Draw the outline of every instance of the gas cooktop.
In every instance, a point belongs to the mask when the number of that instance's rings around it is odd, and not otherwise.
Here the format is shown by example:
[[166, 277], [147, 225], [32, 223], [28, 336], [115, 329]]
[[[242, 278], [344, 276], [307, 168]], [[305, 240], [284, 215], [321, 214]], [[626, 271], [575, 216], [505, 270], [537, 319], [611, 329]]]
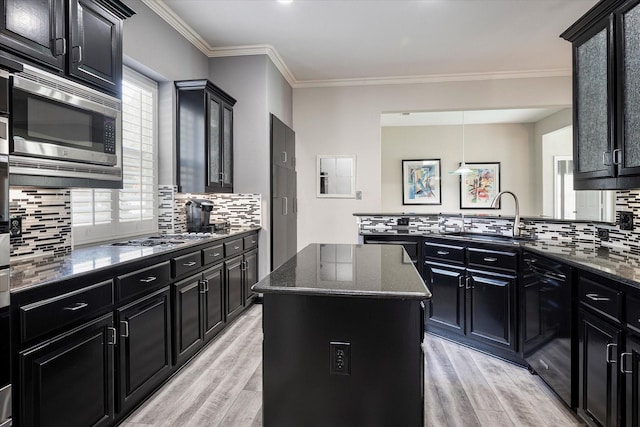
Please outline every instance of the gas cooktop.
[[215, 236], [217, 234], [209, 233], [183, 233], [181, 234], [170, 234], [127, 240], [110, 244], [110, 246], [119, 246], [132, 247], [141, 246], [150, 247], [159, 246], [170, 247], [186, 243], [187, 241], [200, 240]]

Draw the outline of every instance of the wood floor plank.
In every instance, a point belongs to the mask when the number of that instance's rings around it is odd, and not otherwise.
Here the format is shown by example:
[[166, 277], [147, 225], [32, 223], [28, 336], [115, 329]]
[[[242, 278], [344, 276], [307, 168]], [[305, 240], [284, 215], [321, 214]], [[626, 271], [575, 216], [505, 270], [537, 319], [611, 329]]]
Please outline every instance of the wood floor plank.
[[[427, 334], [423, 342], [425, 382], [425, 427], [506, 427], [547, 426], [559, 427], [583, 425], [539, 377], [531, 375], [527, 370], [439, 337]], [[262, 306], [258, 305], [247, 310], [140, 408], [120, 425], [126, 427], [216, 427], [262, 427]]]

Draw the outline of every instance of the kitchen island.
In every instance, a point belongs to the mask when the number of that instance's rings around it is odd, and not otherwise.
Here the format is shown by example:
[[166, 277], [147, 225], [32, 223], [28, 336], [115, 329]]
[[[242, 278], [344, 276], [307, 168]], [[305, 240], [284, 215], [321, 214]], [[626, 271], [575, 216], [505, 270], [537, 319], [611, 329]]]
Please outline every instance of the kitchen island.
[[311, 244], [255, 285], [252, 290], [264, 294], [263, 323], [264, 340], [263, 351], [263, 418], [265, 426], [354, 426], [423, 425], [424, 360], [421, 345], [423, 337], [423, 304], [431, 295], [404, 249], [400, 246]]

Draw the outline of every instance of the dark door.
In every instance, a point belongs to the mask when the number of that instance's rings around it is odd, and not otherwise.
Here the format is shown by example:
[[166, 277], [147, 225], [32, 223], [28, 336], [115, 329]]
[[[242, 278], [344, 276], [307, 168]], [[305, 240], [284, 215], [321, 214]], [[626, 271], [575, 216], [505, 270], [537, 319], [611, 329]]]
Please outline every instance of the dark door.
[[68, 57], [69, 63], [69, 74], [99, 86], [115, 94], [120, 93], [120, 85], [122, 78], [122, 21], [98, 5], [92, 0], [70, 0], [70, 44]]
[[[66, 45], [65, 32], [66, 1], [62, 0], [0, 0], [0, 4], [3, 12], [0, 19], [0, 43], [7, 48], [61, 71], [64, 70]], [[30, 19], [25, 19], [26, 15]]]
[[618, 377], [616, 359], [619, 346], [621, 333], [619, 329], [581, 309], [579, 319], [579, 398], [578, 411], [585, 419], [590, 418], [600, 426], [618, 426]]
[[466, 283], [466, 331], [467, 335], [491, 344], [515, 350], [513, 299], [516, 278], [512, 276], [488, 274], [473, 270], [466, 270], [469, 279]]
[[118, 352], [118, 413], [127, 410], [139, 402], [152, 391], [154, 387], [169, 376], [171, 368], [171, 328], [170, 287], [166, 288], [134, 302], [118, 310], [117, 315], [119, 333]]
[[223, 192], [233, 192], [233, 110], [226, 105], [223, 105], [222, 114], [222, 159], [221, 163], [222, 167], [221, 184]]
[[224, 311], [224, 285], [223, 264], [219, 264], [207, 270], [203, 273], [204, 281], [204, 336], [205, 340], [212, 338], [217, 332], [223, 328], [225, 322]]
[[625, 409], [626, 426], [640, 426], [640, 340], [628, 337], [626, 343], [625, 352], [620, 359], [621, 367], [621, 371], [625, 373], [626, 393], [626, 411]]
[[[207, 151], [208, 155], [207, 176], [207, 183], [208, 191], [217, 191], [221, 188], [222, 182], [222, 148], [221, 141], [222, 123], [221, 119], [222, 111], [222, 102], [211, 94], [207, 94], [207, 101], [208, 105], [207, 114], [208, 123], [207, 138]], [[189, 143], [187, 139], [186, 143]]]
[[245, 303], [247, 303], [253, 298], [254, 293], [251, 288], [258, 280], [258, 263], [257, 250], [251, 250], [244, 255], [244, 289]]
[[465, 292], [464, 285], [464, 268], [446, 266], [435, 263], [425, 263], [425, 278], [429, 288], [433, 294], [428, 306], [428, 322], [438, 326], [445, 327], [452, 331], [460, 334], [464, 334], [464, 309], [465, 305], [464, 296]]
[[19, 425], [23, 426], [52, 427], [71, 427], [104, 426], [112, 424], [114, 415], [113, 388], [113, 346], [117, 334], [113, 326], [113, 316], [109, 314], [48, 342], [34, 347], [19, 354], [20, 372], [23, 388], [22, 392]]
[[203, 292], [204, 285], [201, 280], [201, 275], [197, 274], [174, 285], [175, 289], [175, 317], [174, 321], [175, 339], [175, 346], [174, 358], [177, 364], [182, 364], [202, 346], [203, 342], [202, 310], [201, 295]]
[[242, 289], [243, 291], [243, 256], [239, 256], [225, 262], [226, 299], [226, 312], [228, 320], [238, 314], [243, 306]]

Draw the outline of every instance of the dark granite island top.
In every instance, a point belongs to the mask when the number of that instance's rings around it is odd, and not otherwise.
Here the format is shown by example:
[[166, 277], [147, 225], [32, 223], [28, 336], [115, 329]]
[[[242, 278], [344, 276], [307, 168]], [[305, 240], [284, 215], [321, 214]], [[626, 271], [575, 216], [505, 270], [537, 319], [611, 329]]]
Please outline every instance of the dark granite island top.
[[263, 293], [263, 426], [278, 427], [313, 425], [348, 426], [360, 425], [375, 426], [422, 426], [424, 422], [424, 360], [422, 352], [424, 301], [431, 295], [402, 246], [313, 244], [308, 246], [253, 287], [254, 291]]
[[401, 246], [379, 245], [356, 245], [310, 244], [265, 278], [253, 286], [254, 291], [266, 294], [271, 293], [317, 295], [351, 296], [379, 298], [396, 298], [426, 300], [430, 298], [431, 294], [404, 250]]

